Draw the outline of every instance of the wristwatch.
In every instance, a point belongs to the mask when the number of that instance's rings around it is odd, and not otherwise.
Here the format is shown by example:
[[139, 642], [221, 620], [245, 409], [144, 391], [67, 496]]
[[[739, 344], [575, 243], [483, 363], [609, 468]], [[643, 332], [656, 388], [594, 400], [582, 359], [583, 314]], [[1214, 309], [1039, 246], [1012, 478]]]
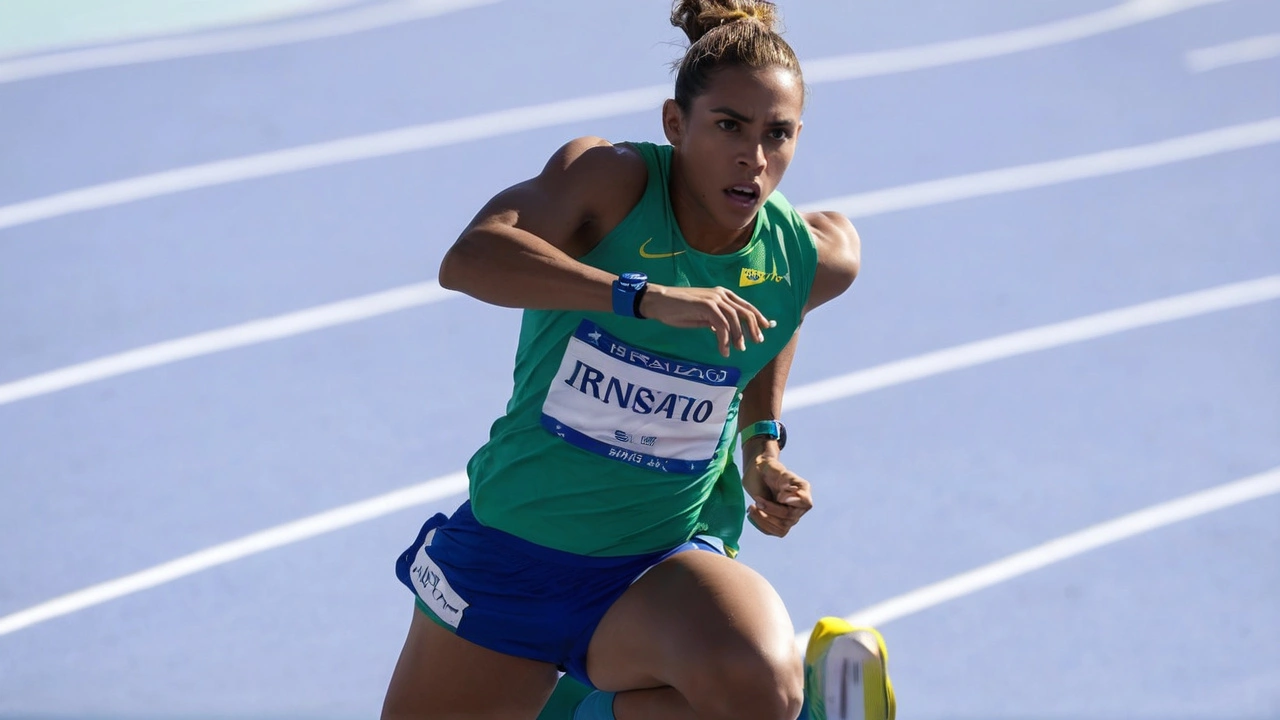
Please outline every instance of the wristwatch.
[[753, 423], [741, 431], [742, 444], [755, 437], [763, 435], [775, 439], [778, 443], [779, 451], [785, 447], [787, 440], [786, 428], [782, 422], [775, 420], [764, 420]]
[[647, 287], [648, 281], [647, 275], [637, 272], [627, 272], [622, 274], [613, 282], [612, 303], [614, 313], [620, 316], [645, 319], [639, 310], [640, 302]]

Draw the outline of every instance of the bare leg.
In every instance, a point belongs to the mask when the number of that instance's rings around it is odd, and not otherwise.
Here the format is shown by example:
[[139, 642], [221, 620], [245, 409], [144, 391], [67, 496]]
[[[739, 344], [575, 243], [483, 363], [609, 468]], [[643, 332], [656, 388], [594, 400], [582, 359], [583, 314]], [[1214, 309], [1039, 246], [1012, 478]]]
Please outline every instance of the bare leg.
[[415, 608], [407, 639], [392, 676], [382, 711], [382, 720], [439, 720], [461, 718], [508, 720], [535, 719], [555, 685], [558, 673], [553, 665], [507, 655], [480, 647], [458, 637], [433, 622]]
[[669, 718], [673, 720], [695, 720], [699, 718], [685, 698], [673, 686], [651, 689], [627, 691], [616, 694], [614, 706], [615, 716], [618, 720], [625, 720], [653, 718]]
[[747, 566], [711, 552], [687, 551], [671, 557], [645, 574], [609, 610], [591, 640], [586, 668], [596, 687], [618, 693], [613, 707], [618, 720], [640, 720], [644, 718], [697, 718], [701, 720], [793, 720], [800, 711], [803, 689], [803, 665], [795, 644], [791, 622], [778, 595], [762, 577]]

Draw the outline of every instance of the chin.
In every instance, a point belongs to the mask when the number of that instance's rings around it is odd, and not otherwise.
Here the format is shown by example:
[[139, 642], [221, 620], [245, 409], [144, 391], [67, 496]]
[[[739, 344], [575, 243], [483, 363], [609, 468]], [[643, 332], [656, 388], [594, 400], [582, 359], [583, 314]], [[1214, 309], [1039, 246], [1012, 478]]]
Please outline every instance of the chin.
[[735, 210], [728, 214], [724, 218], [726, 228], [737, 230], [742, 230], [754, 224], [757, 215], [760, 211], [762, 207], [762, 203], [758, 203], [755, 207], [749, 211], [745, 210]]

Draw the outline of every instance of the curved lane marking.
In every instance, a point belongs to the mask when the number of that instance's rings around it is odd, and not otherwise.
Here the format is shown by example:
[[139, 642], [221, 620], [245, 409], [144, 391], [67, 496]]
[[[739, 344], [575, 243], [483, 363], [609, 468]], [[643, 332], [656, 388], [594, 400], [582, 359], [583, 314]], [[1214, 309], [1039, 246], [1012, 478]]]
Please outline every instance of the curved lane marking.
[[[915, 357], [852, 374], [869, 376], [832, 394], [821, 394], [824, 382], [801, 386], [792, 391], [806, 400], [788, 404], [789, 410], [840, 399], [983, 363], [1170, 321], [1280, 298], [1280, 274], [1143, 304], [931, 353], [924, 369]], [[75, 591], [0, 618], [0, 636], [249, 556], [433, 501], [445, 499], [467, 492], [466, 471], [458, 471], [420, 484], [294, 521], [172, 560], [152, 568]], [[997, 563], [998, 569], [985, 569], [944, 582], [940, 590], [934, 586], [859, 612], [855, 617], [885, 622], [911, 608], [921, 608], [998, 582], [1003, 573], [1019, 574], [1062, 558], [1062, 548], [1078, 548], [1075, 553], [1098, 546], [1097, 538], [1128, 536], [1113, 530], [1099, 531], [1048, 550], [1035, 550], [1031, 560], [1017, 556]], [[1038, 343], [1007, 342], [1003, 339], [1042, 332], [1066, 332], [1063, 340]], [[1261, 496], [1251, 484], [1253, 495], [1222, 493], [1236, 503]], [[976, 345], [1000, 348], [974, 357], [971, 348]], [[1265, 494], [1277, 492], [1274, 476], [1264, 484]], [[1178, 517], [1178, 511], [1161, 510], [1152, 517]], [[1121, 528], [1142, 528], [1141, 522], [1127, 521]], [[1211, 502], [1198, 500], [1188, 507], [1211, 507]], [[910, 372], [895, 372], [894, 367], [910, 368]], [[959, 361], [947, 360], [954, 353]]]
[[1023, 29], [910, 48], [803, 62], [805, 80], [812, 82], [824, 82], [925, 69], [1011, 54], [1067, 43], [1110, 32], [1194, 8], [1227, 0], [1131, 0], [1104, 10]]
[[1077, 156], [1053, 161], [1017, 166], [912, 184], [825, 200], [822, 209], [834, 210], [856, 218], [921, 207], [1145, 169], [1280, 142], [1280, 116], [1260, 121], [1231, 126], [1142, 145]]
[[358, 297], [145, 346], [0, 385], [0, 405], [54, 392], [149, 368], [363, 320], [447, 299], [456, 294], [442, 288], [433, 280]]
[[125, 44], [38, 55], [0, 62], [0, 84], [60, 74], [181, 58], [236, 52], [347, 35], [493, 3], [500, 0], [398, 0], [391, 2], [277, 25], [213, 32], [187, 37], [156, 39]]
[[468, 484], [465, 472], [458, 472], [423, 483], [287, 523], [199, 551], [130, 575], [89, 587], [0, 618], [0, 636], [67, 614], [164, 584], [186, 576], [275, 548], [291, 544], [386, 515], [400, 510], [467, 492]]
[[[1069, 534], [969, 571], [881, 602], [854, 613], [847, 618], [852, 624], [879, 626], [925, 610], [1104, 546], [1179, 522], [1280, 493], [1280, 467], [1262, 473], [1165, 502]], [[797, 635], [797, 643], [803, 646], [810, 636], [808, 632]]]
[[[494, 112], [185, 167], [91, 186], [0, 207], [0, 229], [192, 190], [369, 159], [407, 153], [568, 123], [616, 116], [655, 109], [670, 95], [667, 84]], [[1229, 0], [1131, 0], [1103, 11], [1017, 31], [891, 51], [842, 56], [805, 62], [806, 77], [811, 84], [897, 73], [971, 61], [1063, 43], [1131, 26], [1183, 11]]]
[[[856, 218], [982, 196], [992, 195], [1168, 164], [1280, 141], [1280, 117], [1265, 121], [1228, 127], [1140, 146], [914, 184], [804, 204], [800, 209], [836, 209]], [[0, 405], [186, 359], [309, 332], [444, 300], [457, 295], [442, 289], [434, 280], [150, 345], [0, 384]]]
[[1280, 299], [1280, 273], [1250, 281], [1231, 284], [1086, 316], [1071, 320], [1006, 334], [872, 367], [788, 390], [784, 396], [784, 411], [794, 410], [1003, 359], [1064, 346], [1131, 330]]
[[1265, 60], [1280, 56], [1280, 33], [1262, 36], [1258, 36], [1222, 45], [1194, 50], [1187, 53], [1184, 58], [1187, 69], [1193, 72], [1204, 72], [1234, 65]]

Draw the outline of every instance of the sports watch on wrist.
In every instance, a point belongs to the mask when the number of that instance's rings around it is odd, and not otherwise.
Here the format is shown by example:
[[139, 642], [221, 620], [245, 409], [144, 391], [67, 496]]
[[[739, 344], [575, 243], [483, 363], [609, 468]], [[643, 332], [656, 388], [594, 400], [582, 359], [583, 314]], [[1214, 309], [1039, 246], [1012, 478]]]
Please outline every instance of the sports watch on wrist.
[[777, 441], [779, 450], [785, 447], [787, 440], [787, 434], [786, 429], [782, 422], [775, 420], [764, 420], [753, 423], [741, 431], [742, 444], [758, 436], [767, 436]]
[[636, 272], [627, 272], [622, 274], [613, 282], [612, 303], [614, 313], [626, 317], [645, 319], [639, 310], [640, 302], [647, 287], [648, 281], [647, 275]]

